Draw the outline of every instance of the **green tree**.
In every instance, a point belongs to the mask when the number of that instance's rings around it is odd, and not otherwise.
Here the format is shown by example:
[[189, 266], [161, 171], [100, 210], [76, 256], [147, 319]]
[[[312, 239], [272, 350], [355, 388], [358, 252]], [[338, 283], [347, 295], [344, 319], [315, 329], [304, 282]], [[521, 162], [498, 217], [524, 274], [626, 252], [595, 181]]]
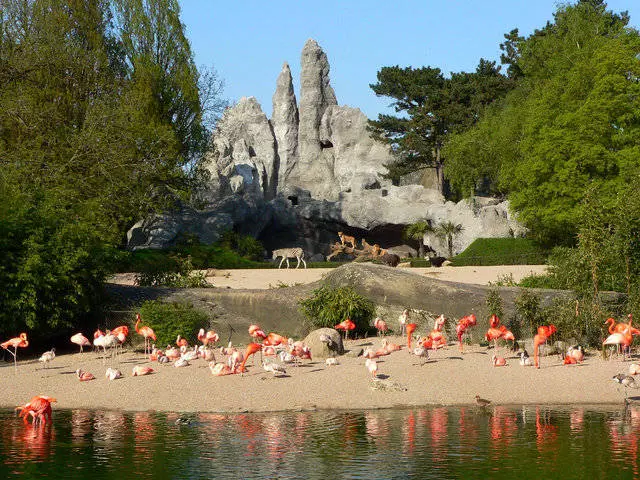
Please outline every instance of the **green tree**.
[[423, 67], [416, 69], [409, 67], [383, 67], [377, 74], [378, 83], [369, 85], [377, 95], [394, 99], [392, 105], [399, 116], [380, 114], [377, 120], [370, 120], [369, 125], [375, 139], [390, 145], [397, 158], [395, 162], [385, 165], [388, 170], [388, 177], [397, 180], [403, 175], [429, 167], [437, 168], [440, 191], [444, 189], [442, 149], [449, 134], [456, 131], [464, 130], [475, 123], [484, 107], [505, 94], [512, 86], [512, 81], [500, 73], [500, 67], [493, 62], [481, 59], [474, 73], [461, 72], [452, 74], [446, 79], [439, 68]]
[[429, 220], [422, 220], [409, 225], [405, 229], [404, 234], [407, 238], [418, 241], [419, 246], [419, 250], [418, 254], [420, 258], [424, 258], [424, 244], [423, 240], [425, 234], [429, 232], [433, 232], [433, 228], [431, 225]]
[[463, 230], [462, 224], [456, 224], [450, 221], [446, 221], [438, 225], [434, 228], [434, 232], [441, 240], [446, 241], [449, 258], [453, 257], [454, 240]]

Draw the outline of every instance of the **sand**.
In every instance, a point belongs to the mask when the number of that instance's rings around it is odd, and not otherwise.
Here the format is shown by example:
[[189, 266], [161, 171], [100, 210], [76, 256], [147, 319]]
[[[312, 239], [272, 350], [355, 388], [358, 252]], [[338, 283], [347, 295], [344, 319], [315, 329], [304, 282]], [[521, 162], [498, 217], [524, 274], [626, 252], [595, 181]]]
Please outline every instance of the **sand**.
[[[293, 268], [267, 269], [207, 270], [207, 281], [216, 287], [236, 289], [266, 289], [310, 283], [321, 280], [324, 275], [333, 269], [323, 268], [311, 268], [305, 269], [301, 267], [297, 269]], [[506, 265], [508, 266], [464, 267], [456, 267], [402, 268], [407, 272], [447, 281], [484, 285], [501, 280], [510, 279], [517, 283], [524, 277], [533, 274], [543, 274], [546, 269], [546, 265]], [[132, 273], [117, 274], [109, 280], [114, 283], [133, 285], [135, 277]]]
[[[430, 361], [421, 366], [419, 358], [409, 354], [407, 348], [378, 359], [378, 378], [374, 382], [360, 357], [340, 356], [339, 365], [326, 367], [324, 359], [307, 360], [299, 367], [287, 366], [287, 376], [275, 377], [249, 361], [247, 374], [213, 377], [205, 360], [196, 360], [189, 366], [180, 368], [146, 361], [142, 353], [126, 352], [117, 360], [108, 358], [106, 363], [95, 353], [60, 355], [46, 369], [36, 361], [19, 362], [17, 375], [12, 364], [3, 364], [0, 370], [0, 406], [12, 407], [28, 401], [34, 394], [45, 394], [57, 398], [56, 408], [88, 408], [139, 411], [149, 410], [191, 412], [260, 412], [290, 410], [340, 409], [368, 409], [439, 405], [473, 404], [475, 394], [491, 400], [496, 404], [607, 404], [623, 402], [624, 393], [612, 380], [612, 375], [628, 371], [629, 361], [603, 360], [597, 355], [587, 357], [582, 365], [564, 366], [557, 355], [542, 358], [541, 368], [523, 367], [513, 355], [505, 355], [509, 361], [507, 367], [493, 367], [490, 360], [493, 350], [477, 346], [467, 347], [464, 354], [459, 353], [457, 346], [452, 345], [433, 353]], [[141, 377], [131, 377], [131, 370], [134, 365], [147, 365], [155, 368], [155, 373]], [[379, 338], [346, 342], [347, 349], [358, 350], [370, 343], [377, 347]], [[110, 381], [103, 376], [108, 365], [123, 371], [124, 378]], [[80, 382], [74, 372], [78, 367], [91, 372], [98, 378], [88, 382]], [[401, 338], [391, 338], [399, 343]]]
[[[57, 398], [56, 408], [88, 408], [139, 411], [149, 410], [191, 412], [255, 412], [327, 409], [369, 409], [440, 405], [474, 404], [475, 394], [490, 399], [495, 404], [622, 404], [625, 392], [611, 380], [614, 374], [628, 371], [629, 361], [603, 360], [596, 350], [580, 365], [564, 366], [557, 355], [542, 358], [541, 369], [521, 366], [514, 354], [501, 349], [508, 362], [507, 367], [493, 367], [490, 360], [494, 350], [478, 346], [467, 346], [463, 355], [452, 342], [447, 347], [432, 354], [431, 360], [424, 365], [405, 348], [379, 359], [377, 380], [373, 380], [365, 366], [365, 359], [349, 354], [339, 357], [340, 365], [327, 367], [323, 359], [315, 359], [297, 367], [287, 366], [287, 376], [275, 377], [250, 361], [246, 375], [213, 376], [204, 360], [200, 359], [183, 368], [149, 362], [142, 353], [130, 349], [116, 359], [107, 358], [106, 363], [94, 352], [60, 355], [45, 369], [37, 360], [18, 361], [18, 374], [11, 363], [0, 364], [0, 406], [11, 407], [27, 402], [34, 394], [45, 394]], [[316, 281], [326, 272], [320, 269], [219, 271], [211, 278], [216, 285], [234, 288], [269, 288], [280, 282], [291, 284]], [[531, 272], [541, 273], [545, 266], [510, 266], [506, 267], [448, 267], [409, 270], [419, 275], [431, 275], [441, 279], [484, 284], [498, 280], [499, 276], [512, 274], [515, 281]], [[380, 338], [347, 341], [345, 349], [355, 352], [368, 345], [379, 346]], [[156, 373], [142, 377], [131, 377], [133, 365], [151, 365]], [[118, 368], [125, 374], [123, 379], [110, 381], [103, 377], [107, 366]], [[80, 382], [74, 373], [77, 368], [92, 372], [98, 378], [88, 382]], [[392, 336], [392, 341], [402, 344], [407, 340]], [[122, 275], [118, 280], [127, 283]]]

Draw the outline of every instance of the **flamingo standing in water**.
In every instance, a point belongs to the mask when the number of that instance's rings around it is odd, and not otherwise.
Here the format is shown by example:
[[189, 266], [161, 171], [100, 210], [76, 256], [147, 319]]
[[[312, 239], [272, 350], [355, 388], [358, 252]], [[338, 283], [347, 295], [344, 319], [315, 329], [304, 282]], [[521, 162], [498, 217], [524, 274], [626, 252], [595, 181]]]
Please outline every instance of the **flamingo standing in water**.
[[535, 368], [540, 368], [539, 363], [539, 347], [547, 342], [548, 338], [555, 333], [556, 333], [557, 329], [554, 324], [551, 324], [547, 326], [542, 326], [538, 327], [538, 333], [534, 337], [534, 364]]
[[145, 356], [150, 350], [150, 343], [149, 339], [153, 339], [153, 341], [156, 341], [156, 336], [152, 328], [145, 326], [139, 327], [139, 323], [141, 322], [141, 317], [138, 312], [136, 315], [137, 320], [135, 325], [135, 329], [137, 333], [143, 336], [145, 340]]
[[84, 346], [88, 346], [92, 345], [88, 338], [83, 335], [83, 334], [79, 332], [74, 335], [70, 338], [70, 341], [80, 347], [80, 353], [83, 353], [83, 348]]
[[[14, 359], [14, 367], [16, 375], [17, 373], [17, 348], [26, 348], [29, 344], [26, 333], [22, 333], [17, 337], [12, 338], [2, 343], [0, 343], [0, 347], [6, 350], [13, 355]], [[12, 352], [7, 348], [10, 346], [14, 348], [14, 352]]]
[[52, 412], [51, 403], [58, 401], [54, 398], [40, 395], [34, 397], [26, 404], [22, 406], [16, 407], [16, 410], [20, 410], [19, 417], [23, 418], [24, 423], [28, 423], [28, 416], [33, 417], [33, 425], [42, 422], [45, 424], [51, 421], [51, 414]]

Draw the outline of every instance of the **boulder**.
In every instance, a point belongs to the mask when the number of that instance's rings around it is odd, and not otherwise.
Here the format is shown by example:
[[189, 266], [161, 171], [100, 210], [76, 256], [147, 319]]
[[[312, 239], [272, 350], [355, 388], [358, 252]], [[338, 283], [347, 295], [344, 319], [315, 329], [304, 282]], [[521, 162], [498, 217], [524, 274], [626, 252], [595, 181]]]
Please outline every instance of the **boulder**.
[[417, 258], [418, 254], [417, 250], [407, 245], [400, 245], [398, 246], [394, 246], [386, 249], [388, 253], [397, 255], [401, 258]]
[[380, 258], [383, 263], [388, 266], [392, 267], [396, 267], [400, 262], [400, 257], [397, 255], [393, 254], [385, 253]]
[[[310, 349], [313, 358], [325, 358], [343, 354], [344, 350], [342, 338], [339, 332], [332, 328], [321, 328], [316, 330], [311, 331], [303, 341]], [[327, 336], [330, 340], [329, 344], [320, 340], [321, 336]]]

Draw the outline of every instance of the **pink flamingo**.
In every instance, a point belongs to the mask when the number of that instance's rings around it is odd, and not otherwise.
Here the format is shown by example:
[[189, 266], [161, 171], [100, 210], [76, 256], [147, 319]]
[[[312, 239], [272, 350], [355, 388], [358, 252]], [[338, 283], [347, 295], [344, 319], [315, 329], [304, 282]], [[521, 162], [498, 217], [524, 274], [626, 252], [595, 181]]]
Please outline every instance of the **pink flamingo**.
[[374, 320], [374, 326], [376, 329], [378, 333], [378, 335], [385, 335], [388, 331], [388, 327], [386, 322], [380, 318], [379, 317]]
[[139, 327], [139, 323], [141, 322], [141, 317], [138, 312], [136, 315], [137, 320], [135, 325], [135, 329], [137, 333], [143, 336], [145, 340], [145, 356], [150, 350], [150, 343], [149, 338], [153, 339], [153, 341], [156, 341], [156, 336], [154, 332], [150, 327], [146, 326]]
[[[29, 344], [26, 333], [22, 333], [17, 337], [12, 338], [2, 343], [0, 343], [0, 347], [6, 350], [13, 355], [14, 359], [14, 367], [16, 375], [17, 373], [17, 348], [26, 348]], [[12, 352], [7, 348], [10, 346], [14, 348], [14, 352]]]
[[70, 338], [70, 341], [80, 347], [80, 353], [83, 353], [83, 348], [84, 346], [88, 346], [92, 345], [88, 338], [83, 335], [83, 334], [79, 332], [74, 335]]

